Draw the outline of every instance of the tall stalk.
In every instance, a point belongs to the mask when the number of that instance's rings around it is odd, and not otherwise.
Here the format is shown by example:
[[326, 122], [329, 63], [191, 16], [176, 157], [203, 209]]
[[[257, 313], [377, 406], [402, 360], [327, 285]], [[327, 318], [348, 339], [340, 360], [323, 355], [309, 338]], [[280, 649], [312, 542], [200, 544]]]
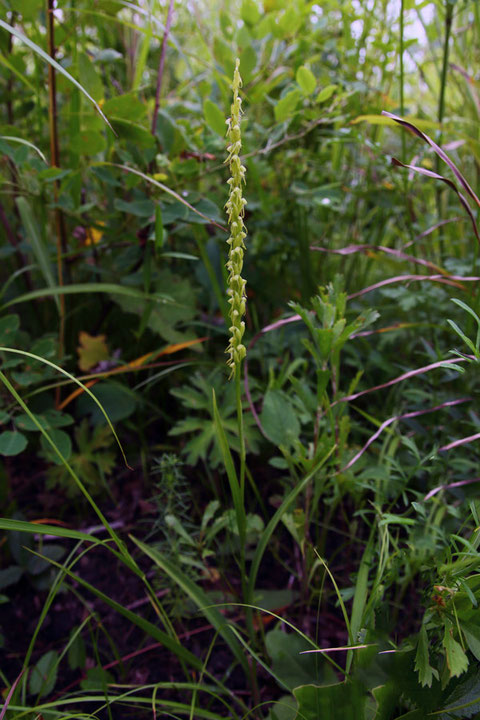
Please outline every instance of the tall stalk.
[[[227, 135], [229, 143], [227, 147], [228, 156], [226, 162], [229, 166], [230, 176], [228, 183], [230, 189], [228, 201], [225, 206], [230, 230], [230, 236], [227, 241], [229, 248], [228, 261], [226, 265], [228, 273], [227, 293], [228, 297], [230, 326], [230, 340], [227, 350], [229, 357], [227, 363], [231, 370], [231, 377], [234, 376], [239, 441], [240, 445], [240, 472], [237, 481], [237, 497], [235, 501], [240, 548], [240, 566], [243, 600], [246, 605], [252, 604], [252, 600], [246, 568], [246, 522], [245, 497], [246, 453], [242, 403], [242, 362], [246, 356], [246, 348], [242, 341], [245, 330], [244, 318], [246, 307], [246, 282], [242, 275], [246, 233], [244, 222], [244, 209], [247, 201], [243, 198], [243, 186], [246, 169], [241, 163], [240, 154], [242, 145], [240, 124], [242, 111], [241, 107], [242, 103], [239, 93], [242, 83], [239, 68], [240, 62], [237, 58], [232, 82], [233, 98], [230, 117], [227, 121], [228, 129]], [[246, 623], [251, 642], [255, 639], [252, 610], [246, 607]], [[255, 702], [260, 702], [255, 668], [252, 664], [250, 679]]]
[[[48, 68], [49, 114], [50, 148], [50, 162], [52, 167], [60, 168], [60, 160], [57, 117], [56, 76], [54, 67], [49, 63]], [[61, 209], [55, 206], [55, 220], [57, 251], [57, 274], [59, 287], [63, 286], [63, 262], [62, 257], [66, 252], [67, 246], [65, 220]], [[50, 57], [54, 60], [56, 54], [54, 29], [54, 0], [47, 0], [47, 46]], [[65, 332], [65, 296], [60, 293], [60, 316], [59, 335], [58, 356], [60, 361], [64, 354]], [[59, 190], [59, 183], [56, 179], [53, 184], [55, 205], [57, 205]], [[60, 388], [56, 389], [56, 404], [58, 405], [60, 398]]]
[[245, 475], [245, 446], [241, 397], [241, 364], [246, 355], [246, 349], [242, 342], [245, 326], [243, 319], [246, 307], [246, 282], [242, 276], [246, 231], [243, 219], [246, 201], [243, 197], [242, 186], [245, 180], [245, 168], [240, 161], [241, 141], [241, 99], [238, 94], [242, 83], [239, 71], [239, 62], [237, 58], [232, 87], [234, 92], [230, 118], [228, 122], [228, 137], [229, 141], [227, 162], [229, 166], [231, 176], [228, 182], [230, 189], [229, 197], [226, 206], [230, 230], [229, 245], [229, 258], [226, 266], [229, 273], [227, 294], [230, 307], [229, 315], [231, 323], [230, 331], [231, 335], [227, 352], [229, 356], [228, 364], [235, 379], [236, 387], [237, 414], [239, 431], [241, 468], [240, 473], [240, 487], [243, 499]]

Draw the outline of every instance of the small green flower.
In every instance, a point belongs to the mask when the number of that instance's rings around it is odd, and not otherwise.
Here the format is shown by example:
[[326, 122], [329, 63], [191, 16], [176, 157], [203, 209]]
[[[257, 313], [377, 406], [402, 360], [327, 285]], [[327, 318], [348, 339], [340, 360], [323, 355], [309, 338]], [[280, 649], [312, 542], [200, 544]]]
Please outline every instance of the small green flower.
[[231, 178], [227, 181], [230, 188], [229, 198], [225, 206], [227, 212], [230, 231], [230, 236], [227, 242], [229, 246], [229, 258], [226, 266], [229, 272], [228, 286], [227, 293], [229, 297], [231, 327], [229, 328], [231, 335], [229, 345], [226, 352], [230, 355], [227, 363], [235, 376], [236, 369], [246, 355], [246, 347], [241, 343], [245, 329], [245, 324], [242, 319], [245, 313], [246, 302], [245, 281], [241, 276], [245, 246], [244, 241], [247, 234], [243, 219], [246, 202], [242, 194], [242, 184], [245, 180], [245, 168], [240, 161], [241, 141], [240, 119], [242, 114], [241, 105], [241, 99], [238, 94], [242, 82], [239, 71], [239, 62], [237, 58], [232, 85], [233, 93], [233, 102], [231, 106], [231, 116], [227, 121], [228, 128], [227, 135], [229, 142], [227, 148], [228, 156], [225, 162], [229, 164]]

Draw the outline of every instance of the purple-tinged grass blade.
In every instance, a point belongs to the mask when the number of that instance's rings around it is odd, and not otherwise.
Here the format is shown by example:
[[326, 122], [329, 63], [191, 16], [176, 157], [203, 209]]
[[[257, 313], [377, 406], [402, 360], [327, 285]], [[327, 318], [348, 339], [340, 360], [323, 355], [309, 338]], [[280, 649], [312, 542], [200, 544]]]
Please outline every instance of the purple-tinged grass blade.
[[474, 78], [463, 68], [457, 64], [451, 63], [450, 66], [451, 68], [461, 74], [467, 82], [469, 87], [470, 92], [478, 113], [480, 116], [480, 100], [475, 88], [476, 82]]
[[449, 401], [447, 401], [435, 407], [411, 412], [391, 417], [382, 423], [378, 429], [373, 434], [357, 454], [339, 471], [344, 472], [350, 468], [356, 463], [369, 447], [379, 436], [383, 431], [385, 429], [394, 422], [416, 417], [443, 409], [444, 408], [453, 406], [472, 400], [468, 397], [467, 397]]
[[386, 111], [382, 111], [382, 115], [390, 118], [410, 131], [432, 147], [436, 154], [448, 165], [470, 197], [474, 200], [476, 204], [480, 207], [480, 200], [475, 193], [467, 181], [454, 163], [440, 146], [439, 146], [428, 136], [420, 130], [413, 124], [402, 118]]
[[415, 327], [423, 326], [426, 324], [422, 322], [415, 322], [411, 323], [407, 322], [399, 322], [392, 325], [379, 328], [373, 330], [369, 330], [361, 331], [357, 333], [353, 333], [350, 337], [352, 339], [360, 337], [366, 337], [377, 334], [381, 334], [410, 328]]
[[424, 498], [424, 501], [428, 500], [439, 492], [443, 490], [459, 487], [475, 483], [480, 482], [480, 477], [471, 479], [459, 481], [451, 483], [438, 486], [427, 493]]
[[467, 356], [460, 358], [453, 358], [437, 362], [406, 372], [387, 382], [358, 392], [341, 398], [332, 403], [331, 407], [332, 407], [341, 402], [349, 402], [355, 400], [360, 397], [375, 391], [389, 387], [415, 376], [423, 374], [437, 368], [444, 367], [448, 364], [456, 364], [474, 359], [474, 356]]
[[460, 289], [465, 290], [461, 283], [466, 282], [475, 282], [480, 280], [480, 277], [474, 276], [459, 276], [451, 275], [447, 276], [441, 275], [422, 275], [405, 274], [383, 280], [348, 296], [349, 300], [366, 294], [376, 289], [392, 284], [405, 281], [429, 281], [449, 285]]
[[402, 249], [405, 250], [409, 247], [413, 245], [416, 241], [428, 236], [436, 230], [445, 225], [454, 222], [459, 222], [465, 219], [462, 217], [455, 217], [442, 220], [436, 223], [432, 226], [418, 235], [415, 239], [410, 241], [404, 245]]
[[383, 246], [363, 244], [357, 245], [350, 245], [346, 247], [338, 249], [334, 249], [315, 246], [310, 246], [310, 250], [315, 251], [343, 255], [348, 255], [363, 252], [370, 252], [377, 251], [394, 256], [396, 258], [424, 266], [444, 275], [448, 275], [447, 271], [432, 262], [406, 254], [403, 251]]
[[468, 444], [480, 438], [480, 433], [476, 433], [476, 434], [456, 440], [450, 443], [439, 448], [439, 452], [446, 451], [462, 445]]
[[457, 195], [461, 203], [470, 217], [475, 235], [478, 241], [480, 242], [480, 237], [474, 216], [466, 198], [462, 195], [453, 181], [446, 177], [422, 167], [403, 163], [395, 158], [391, 158], [392, 165], [409, 169], [417, 173], [433, 179], [439, 180], [447, 184]]
[[2, 710], [0, 712], [0, 720], [3, 720], [4, 717], [8, 708], [8, 706], [18, 684], [21, 679], [23, 674], [24, 674], [25, 670], [22, 670], [12, 685], [5, 700]]

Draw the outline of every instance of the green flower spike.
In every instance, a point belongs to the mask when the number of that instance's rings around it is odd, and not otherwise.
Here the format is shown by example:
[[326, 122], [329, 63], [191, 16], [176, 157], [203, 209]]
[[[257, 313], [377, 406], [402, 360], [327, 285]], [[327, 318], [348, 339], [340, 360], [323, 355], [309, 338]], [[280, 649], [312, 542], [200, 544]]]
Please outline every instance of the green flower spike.
[[242, 184], [245, 180], [245, 168], [240, 162], [241, 141], [240, 118], [242, 113], [241, 106], [241, 99], [238, 94], [242, 82], [239, 71], [239, 60], [237, 58], [232, 85], [233, 93], [233, 102], [231, 106], [231, 117], [226, 121], [228, 126], [227, 136], [229, 140], [227, 148], [228, 156], [225, 162], [229, 164], [231, 178], [227, 181], [230, 188], [229, 198], [225, 206], [227, 212], [230, 231], [230, 236], [227, 242], [229, 246], [229, 258], [226, 266], [229, 273], [227, 293], [229, 297], [228, 302], [230, 306], [229, 316], [231, 321], [230, 331], [231, 335], [229, 345], [226, 352], [231, 356], [227, 362], [234, 376], [238, 367], [246, 355], [246, 347], [241, 343], [245, 329], [245, 324], [242, 319], [245, 313], [246, 302], [245, 281], [241, 276], [245, 246], [246, 229], [243, 220], [246, 201], [242, 195]]

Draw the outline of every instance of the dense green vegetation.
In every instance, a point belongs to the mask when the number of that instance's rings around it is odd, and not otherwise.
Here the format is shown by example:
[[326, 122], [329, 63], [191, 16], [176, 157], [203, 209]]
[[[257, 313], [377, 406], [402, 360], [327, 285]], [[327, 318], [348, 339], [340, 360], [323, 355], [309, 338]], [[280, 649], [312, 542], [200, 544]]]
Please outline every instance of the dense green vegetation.
[[0, 390], [0, 685], [4, 697], [0, 718], [179, 718], [283, 720], [377, 720], [480, 717], [480, 520], [476, 375], [480, 354], [478, 242], [480, 6], [472, 0], [234, 0], [1, 0]]

